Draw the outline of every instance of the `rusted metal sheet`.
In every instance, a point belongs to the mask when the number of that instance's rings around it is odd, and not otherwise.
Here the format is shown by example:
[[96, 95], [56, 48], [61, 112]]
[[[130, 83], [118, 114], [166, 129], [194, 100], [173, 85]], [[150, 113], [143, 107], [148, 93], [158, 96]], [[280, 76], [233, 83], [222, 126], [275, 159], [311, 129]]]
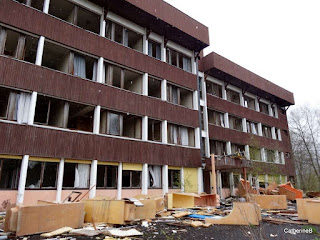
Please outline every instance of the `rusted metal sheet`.
[[162, 120], [167, 120], [175, 123], [192, 127], [198, 127], [198, 115], [197, 111], [168, 103], [159, 99], [144, 96], [98, 83], [86, 80], [34, 65], [5, 57], [0, 56], [0, 84], [13, 87], [37, 92], [73, 101], [94, 105], [99, 105], [106, 108], [122, 112], [126, 112], [139, 115], [143, 115]]
[[74, 26], [51, 16], [35, 10], [13, 1], [9, 0], [1, 0], [0, 17], [0, 22], [2, 22], [35, 34], [44, 36], [46, 38], [62, 44], [96, 56], [100, 56], [111, 61], [149, 74], [192, 89], [197, 89], [196, 75], [195, 75], [146, 55], [137, 51], [123, 46], [119, 44], [75, 26]]
[[118, 138], [81, 133], [63, 131], [30, 126], [6, 123], [0, 123], [0, 153], [14, 155], [29, 155], [39, 157], [64, 158], [83, 160], [92, 160], [122, 162], [145, 163], [161, 165], [165, 165], [191, 167], [201, 167], [200, 149], [188, 148], [138, 141], [127, 139]]

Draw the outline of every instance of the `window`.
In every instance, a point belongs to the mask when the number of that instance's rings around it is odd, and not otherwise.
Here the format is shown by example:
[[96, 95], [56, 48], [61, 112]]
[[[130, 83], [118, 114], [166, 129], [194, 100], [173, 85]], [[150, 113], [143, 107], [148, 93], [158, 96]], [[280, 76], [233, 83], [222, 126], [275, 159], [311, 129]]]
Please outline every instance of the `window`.
[[209, 109], [208, 110], [208, 120], [209, 124], [211, 124], [222, 127], [225, 127], [224, 118], [224, 113]]
[[69, 112], [68, 123], [67, 127], [70, 129], [92, 132], [93, 130], [93, 126], [94, 108], [93, 106], [89, 106], [82, 104], [74, 103], [70, 102], [69, 105]]
[[206, 83], [206, 90], [207, 94], [210, 94], [216, 96], [220, 98], [222, 98], [222, 86], [213, 82], [207, 80]]
[[230, 89], [226, 89], [227, 99], [227, 100], [237, 104], [240, 104], [240, 93], [237, 92]]
[[176, 125], [174, 124], [168, 123], [168, 143], [172, 144], [188, 146], [194, 146], [195, 136], [194, 129], [192, 128], [185, 127]]
[[231, 146], [231, 150], [232, 154], [235, 154], [240, 153], [244, 155], [245, 150], [245, 146], [243, 145], [232, 143]]
[[106, 110], [102, 110], [100, 116], [100, 133], [114, 135], [121, 136], [122, 134], [122, 130], [121, 132], [122, 126], [123, 117], [122, 114], [121, 114]]
[[183, 54], [176, 51], [172, 49], [167, 47], [166, 50], [166, 61], [167, 63], [182, 69], [186, 71], [191, 72], [192, 70], [191, 62], [191, 58], [186, 56]]
[[161, 44], [153, 41], [152, 40], [148, 40], [148, 55], [150, 56], [158, 59], [161, 60]]
[[244, 103], [245, 107], [249, 108], [253, 110], [256, 110], [255, 101], [255, 99], [253, 98], [247, 97], [249, 96], [244, 95]]
[[17, 189], [18, 187], [20, 172], [21, 160], [19, 159], [1, 159], [0, 157], [0, 189]]
[[127, 114], [123, 116], [123, 136], [131, 138], [134, 138], [141, 139], [142, 135], [142, 119], [141, 117], [129, 114]]
[[264, 103], [260, 101], [259, 100], [259, 104], [260, 112], [261, 112], [265, 114], [269, 115], [269, 113], [268, 104]]
[[149, 77], [148, 80], [148, 96], [149, 96], [157, 98], [161, 98], [161, 80], [159, 80], [153, 77]]
[[221, 172], [222, 188], [230, 188], [230, 182], [229, 173], [227, 172]]
[[268, 138], [272, 138], [271, 129], [271, 127], [264, 125], [262, 125], [262, 128], [263, 136]]
[[150, 165], [148, 166], [149, 178], [149, 188], [161, 188], [162, 186], [162, 170], [161, 166], [154, 166]]
[[232, 129], [240, 131], [244, 130], [242, 128], [242, 119], [231, 115], [229, 115], [229, 128]]
[[180, 170], [175, 170], [169, 169], [168, 172], [168, 186], [170, 189], [179, 188], [181, 187]]
[[122, 175], [122, 186], [125, 188], [140, 188], [141, 186], [141, 171], [125, 170], [123, 170]]
[[276, 105], [272, 105], [272, 111], [273, 117], [278, 118], [278, 114], [277, 107]]
[[28, 165], [26, 184], [26, 188], [34, 189], [51, 188], [56, 188], [56, 184], [57, 172], [58, 163], [52, 162], [46, 162], [30, 161], [29, 160]]
[[152, 141], [156, 141], [161, 142], [162, 138], [161, 135], [161, 128], [162, 122], [158, 120], [150, 119], [149, 117], [148, 124], [148, 140]]
[[261, 161], [261, 152], [260, 148], [249, 146], [250, 159], [256, 161]]
[[210, 154], [213, 154], [218, 156], [222, 156], [226, 155], [227, 151], [226, 150], [226, 142], [214, 140], [210, 140]]
[[43, 10], [43, 0], [35, 0], [31, 1], [25, 0], [16, 0], [19, 2], [28, 5], [26, 6], [30, 6], [37, 9], [41, 11]]
[[248, 121], [248, 119], [246, 123], [247, 125], [247, 132], [253, 134], [258, 135], [258, 124], [254, 122]]
[[71, 163], [66, 163], [65, 162], [64, 167], [63, 188], [89, 188], [90, 167], [90, 165], [89, 164]]
[[281, 135], [281, 130], [277, 128], [275, 129], [276, 139], [280, 141], [282, 140]]
[[116, 188], [117, 186], [117, 176], [118, 166], [114, 166], [98, 165], [97, 168], [97, 188]]
[[193, 92], [184, 88], [181, 88], [171, 84], [167, 84], [167, 101], [172, 103], [175, 104], [181, 105], [191, 109], [193, 108]]
[[266, 161], [269, 162], [273, 162], [274, 164], [275, 160], [275, 151], [273, 150], [265, 149], [265, 153]]

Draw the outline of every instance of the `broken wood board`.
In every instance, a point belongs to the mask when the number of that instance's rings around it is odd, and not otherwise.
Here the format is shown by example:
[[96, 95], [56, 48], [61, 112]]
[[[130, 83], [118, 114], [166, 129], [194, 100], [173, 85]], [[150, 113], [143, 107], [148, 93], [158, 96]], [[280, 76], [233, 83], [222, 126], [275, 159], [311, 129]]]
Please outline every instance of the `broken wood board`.
[[18, 211], [19, 207], [13, 205], [7, 208], [5, 221], [4, 228], [4, 232], [16, 232], [17, 223], [18, 217]]
[[271, 182], [273, 183], [269, 184], [269, 186], [265, 189], [265, 193], [268, 195], [270, 195], [272, 191], [276, 189], [277, 187], [278, 189], [278, 184], [275, 182]]
[[189, 193], [168, 193], [170, 194], [166, 194], [166, 199], [165, 201], [167, 209], [180, 208], [194, 208], [195, 204], [195, 197], [200, 197], [200, 195]]
[[320, 200], [307, 200], [307, 204], [306, 206], [307, 212], [308, 222], [312, 224], [320, 224]]
[[179, 218], [190, 215], [192, 213], [188, 211], [182, 211], [184, 212], [179, 212], [172, 215], [173, 217], [178, 218]]
[[259, 204], [262, 209], [287, 209], [287, 200], [285, 195], [251, 195], [252, 201], [254, 201], [258, 204]]
[[197, 206], [215, 206], [213, 207], [220, 205], [219, 202], [218, 198], [216, 194], [206, 194], [204, 195], [200, 195], [200, 198], [197, 197], [194, 199], [196, 207]]
[[146, 195], [140, 194], [142, 195], [136, 195], [135, 198], [139, 200], [149, 200], [147, 199], [155, 200], [156, 202], [156, 212], [157, 212], [161, 211], [165, 209], [164, 199], [163, 196], [159, 195], [154, 195], [156, 196], [150, 195]]
[[249, 181], [246, 181], [247, 187], [247, 193], [246, 192], [245, 185], [245, 181], [244, 179], [240, 179], [238, 186], [238, 193], [240, 197], [245, 197], [248, 192], [248, 194], [258, 194], [258, 191], [254, 190], [251, 186]]
[[46, 233], [39, 235], [42, 237], [48, 238], [51, 237], [63, 234], [64, 233], [68, 233], [74, 229], [70, 227], [63, 227], [61, 228], [60, 228], [51, 232]]
[[191, 224], [192, 227], [200, 227], [204, 225], [204, 223], [200, 221], [192, 221]]
[[150, 200], [140, 200], [140, 202], [144, 205], [141, 207], [136, 207], [135, 212], [135, 219], [154, 219], [156, 214], [157, 204], [156, 200], [148, 199]]
[[219, 224], [232, 225], [259, 225], [259, 221], [261, 220], [261, 210], [259, 206], [257, 204], [249, 202], [234, 202], [233, 204], [233, 208], [231, 212], [228, 216], [224, 217], [205, 218], [205, 223]]
[[135, 219], [135, 212], [136, 208], [134, 204], [129, 202], [126, 202], [122, 200], [108, 200], [92, 199], [84, 200], [85, 206], [85, 222], [103, 222], [113, 224], [125, 224], [126, 221], [131, 221]]
[[309, 224], [308, 222], [298, 221], [288, 220], [284, 219], [272, 218], [263, 218], [262, 221], [267, 222], [278, 224], [287, 223], [291, 224], [295, 224], [304, 225]]
[[279, 186], [279, 194], [282, 195], [286, 195], [288, 200], [292, 200], [301, 199], [303, 198], [303, 191], [298, 189], [296, 189], [292, 187], [287, 184], [284, 184]]

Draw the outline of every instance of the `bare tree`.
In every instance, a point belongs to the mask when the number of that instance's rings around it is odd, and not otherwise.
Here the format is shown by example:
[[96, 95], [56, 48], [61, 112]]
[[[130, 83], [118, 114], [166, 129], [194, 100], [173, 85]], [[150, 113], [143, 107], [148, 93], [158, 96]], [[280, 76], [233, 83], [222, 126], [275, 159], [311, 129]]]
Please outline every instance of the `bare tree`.
[[305, 106], [303, 106], [292, 111], [289, 116], [290, 133], [291, 137], [293, 152], [293, 156], [294, 158], [299, 187], [305, 190], [320, 190], [320, 121], [320, 109], [315, 109]]

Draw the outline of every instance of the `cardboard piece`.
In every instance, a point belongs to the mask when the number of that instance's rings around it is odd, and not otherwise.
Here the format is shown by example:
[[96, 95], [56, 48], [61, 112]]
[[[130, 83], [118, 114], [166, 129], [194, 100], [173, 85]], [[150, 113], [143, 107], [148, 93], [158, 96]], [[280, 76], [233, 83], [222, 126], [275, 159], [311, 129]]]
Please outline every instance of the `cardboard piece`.
[[251, 195], [251, 197], [252, 201], [256, 202], [261, 208], [266, 209], [287, 209], [287, 200], [285, 195]]
[[279, 194], [282, 195], [286, 195], [288, 200], [292, 200], [301, 199], [303, 198], [303, 191], [298, 189], [293, 188], [290, 182], [286, 184], [284, 184], [279, 186]]
[[220, 205], [219, 202], [219, 198], [217, 194], [204, 194], [199, 196], [201, 197], [199, 198], [197, 197], [194, 199], [196, 207], [197, 206], [215, 206], [213, 207]]
[[234, 202], [233, 204], [233, 208], [231, 212], [228, 216], [224, 217], [205, 218], [205, 223], [217, 224], [234, 225], [259, 225], [259, 221], [261, 221], [261, 210], [259, 206], [257, 204], [249, 202]]
[[[8, 221], [6, 231], [16, 231], [16, 235], [19, 236], [30, 235], [39, 233], [48, 232], [67, 226], [73, 228], [80, 228], [83, 226], [84, 218], [84, 203], [66, 203], [64, 204], [59, 204], [37, 205], [20, 205], [13, 209], [6, 219]], [[17, 220], [15, 221], [13, 220], [15, 217], [16, 208], [17, 208]], [[16, 226], [13, 225], [16, 223]]]

